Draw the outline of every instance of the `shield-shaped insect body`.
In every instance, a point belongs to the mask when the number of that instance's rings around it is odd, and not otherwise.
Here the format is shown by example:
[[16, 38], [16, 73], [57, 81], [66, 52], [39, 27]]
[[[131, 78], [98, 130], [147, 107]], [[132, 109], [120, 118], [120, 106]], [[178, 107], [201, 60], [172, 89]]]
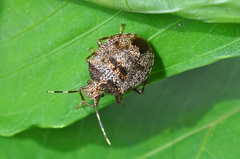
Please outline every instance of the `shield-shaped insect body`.
[[[98, 50], [96, 51], [90, 48], [92, 54], [87, 57], [86, 60], [89, 66], [89, 71], [91, 79], [87, 83], [89, 85], [81, 87], [79, 90], [63, 91], [46, 91], [49, 93], [74, 93], [79, 92], [82, 100], [77, 108], [79, 108], [84, 104], [89, 106], [95, 108], [97, 117], [102, 131], [107, 142], [111, 144], [106, 134], [99, 115], [97, 107], [99, 102], [100, 98], [104, 96], [104, 93], [114, 95], [117, 102], [123, 104], [122, 95], [129, 90], [133, 90], [141, 95], [144, 91], [144, 88], [146, 84], [146, 80], [152, 68], [154, 61], [154, 55], [150, 46], [148, 42], [144, 39], [135, 34], [129, 34], [131, 33], [123, 34], [122, 32], [124, 24], [122, 24], [120, 28], [120, 33], [112, 36], [102, 38], [98, 40]], [[87, 97], [94, 100], [94, 104], [93, 105], [85, 101], [84, 97], [82, 92], [85, 92]], [[141, 90], [135, 88], [141, 84], [144, 84]]]

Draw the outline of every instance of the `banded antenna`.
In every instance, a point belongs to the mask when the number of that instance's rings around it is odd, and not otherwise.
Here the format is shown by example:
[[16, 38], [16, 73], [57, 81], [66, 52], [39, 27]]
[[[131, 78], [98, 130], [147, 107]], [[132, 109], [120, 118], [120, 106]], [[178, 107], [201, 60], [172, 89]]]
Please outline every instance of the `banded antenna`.
[[78, 90], [62, 91], [47, 91], [47, 93], [63, 93], [67, 94], [71, 93], [75, 93], [79, 92], [82, 99], [82, 101], [78, 107], [76, 108], [80, 108], [82, 104], [84, 104], [91, 107], [95, 109], [96, 114], [100, 127], [105, 138], [105, 139], [110, 146], [111, 144], [111, 143], [109, 139], [110, 138], [108, 138], [103, 125], [101, 121], [101, 120], [98, 109], [97, 110], [97, 106], [95, 106], [89, 103], [85, 102], [84, 98], [81, 92], [82, 90], [80, 89]]

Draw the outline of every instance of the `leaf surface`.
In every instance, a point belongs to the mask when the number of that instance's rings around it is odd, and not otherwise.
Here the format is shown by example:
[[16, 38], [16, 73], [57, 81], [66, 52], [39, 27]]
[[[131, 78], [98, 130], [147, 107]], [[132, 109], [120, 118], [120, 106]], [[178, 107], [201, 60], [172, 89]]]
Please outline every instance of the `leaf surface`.
[[192, 19], [196, 19], [208, 22], [223, 22], [240, 23], [240, 2], [237, 0], [199, 0], [195, 1], [183, 0], [150, 0], [152, 1], [146, 0], [120, 0], [116, 1], [106, 0], [86, 0], [88, 1], [105, 7], [114, 9], [118, 10], [122, 10], [132, 12], [145, 13], [150, 14], [169, 13], [180, 16], [186, 18]]
[[[206, 74], [197, 71], [197, 75], [179, 74], [198, 67], [205, 66], [226, 58], [232, 58], [240, 56], [240, 29], [239, 24], [208, 24], [198, 21], [185, 19], [170, 15], [157, 15], [132, 13], [107, 9], [82, 1], [22, 1], [2, 1], [1, 5], [0, 32], [0, 59], [1, 63], [0, 72], [0, 84], [1, 88], [0, 97], [0, 136], [11, 136], [34, 126], [44, 128], [63, 128], [94, 112], [92, 108], [84, 106], [80, 109], [76, 109], [81, 100], [78, 94], [65, 95], [53, 94], [47, 94], [45, 90], [63, 90], [76, 89], [85, 85], [89, 78], [88, 67], [85, 58], [90, 54], [89, 47], [97, 50], [97, 40], [102, 37], [117, 34], [121, 23], [126, 23], [124, 33], [135, 33], [148, 40], [152, 45], [155, 56], [155, 63], [148, 80], [153, 85], [147, 86], [145, 95], [126, 96], [124, 112], [120, 106], [111, 106], [104, 111], [100, 111], [103, 122], [110, 139], [117, 147], [115, 154], [105, 153], [110, 150], [105, 144], [95, 116], [87, 118], [65, 129], [56, 130], [35, 128], [10, 138], [1, 138], [3, 144], [8, 143], [12, 139], [13, 144], [1, 148], [2, 154], [9, 156], [11, 150], [6, 148], [15, 149], [20, 146], [18, 154], [28, 158], [23, 149], [25, 144], [33, 150], [42, 149], [43, 156], [54, 155], [61, 157], [60, 149], [69, 153], [65, 154], [73, 157], [72, 151], [82, 149], [82, 146], [91, 150], [98, 147], [103, 155], [117, 155], [126, 145], [130, 145], [133, 151], [142, 152], [133, 157], [143, 157], [156, 148], [171, 142], [175, 144], [174, 139], [207, 125], [234, 111], [238, 114], [239, 98], [239, 70], [239, 58], [229, 62], [211, 66], [213, 70], [204, 67]], [[114, 102], [114, 97], [107, 95], [100, 100], [100, 109]], [[236, 117], [228, 118], [234, 127], [238, 127], [234, 122]], [[76, 141], [74, 146], [66, 147], [72, 140]], [[144, 130], [150, 120], [153, 125]], [[66, 144], [59, 144], [57, 136]], [[164, 134], [169, 135], [166, 140], [162, 140]], [[145, 146], [149, 145], [147, 151], [141, 151]], [[101, 143], [105, 146], [99, 144], [90, 146], [88, 144]], [[238, 132], [238, 128], [228, 131]], [[156, 85], [153, 83], [165, 79]], [[121, 110], [123, 114], [115, 114]], [[218, 115], [214, 115], [216, 111], [220, 111]], [[198, 115], [198, 110], [203, 112]], [[44, 145], [49, 145], [45, 150]], [[189, 82], [185, 76], [189, 76]], [[147, 109], [149, 114], [144, 113]], [[152, 113], [156, 113], [154, 118]], [[33, 153], [28, 156], [37, 154]]]

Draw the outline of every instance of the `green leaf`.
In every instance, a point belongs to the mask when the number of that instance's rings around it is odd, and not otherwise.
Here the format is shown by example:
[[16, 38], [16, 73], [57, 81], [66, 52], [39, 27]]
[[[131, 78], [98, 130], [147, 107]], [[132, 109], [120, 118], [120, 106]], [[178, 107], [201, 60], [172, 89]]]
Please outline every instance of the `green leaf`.
[[87, 0], [87, 1], [109, 8], [133, 12], [144, 13], [149, 13], [153, 14], [160, 13], [170, 13], [181, 16], [186, 18], [195, 19], [201, 20], [209, 22], [223, 22], [240, 23], [240, 2], [237, 0], [224, 0], [226, 1], [218, 0], [199, 0], [195, 1], [183, 0], [150, 0], [152, 1], [146, 0], [132, 0], [128, 1], [124, 0], [117, 1], [105, 0]]
[[46, 129], [34, 128], [18, 134], [10, 138], [0, 137], [0, 150], [1, 158], [58, 158], [62, 159], [69, 158], [126, 158], [164, 158], [173, 159], [186, 158], [197, 158], [201, 159], [210, 158], [238, 158], [240, 154], [239, 150], [240, 138], [239, 139], [240, 129], [239, 123], [240, 117], [240, 86], [239, 82], [240, 74], [238, 73], [240, 65], [240, 58], [236, 58], [222, 61], [209, 66], [197, 69], [180, 74], [150, 85], [143, 96], [135, 93], [125, 97], [125, 106], [123, 107], [115, 103], [100, 111], [101, 117], [108, 135], [112, 142], [112, 146], [107, 145], [98, 124], [95, 114], [89, 116], [82, 120], [62, 129]]
[[[155, 56], [155, 63], [148, 80], [152, 85], [148, 86], [144, 95], [138, 95], [124, 97], [126, 107], [122, 110], [121, 106], [111, 106], [100, 112], [105, 128], [116, 149], [116, 154], [121, 153], [120, 149], [130, 145], [132, 152], [141, 152], [141, 154], [133, 153], [134, 157], [143, 156], [160, 146], [174, 141], [173, 134], [177, 138], [215, 121], [233, 111], [238, 113], [239, 101], [239, 85], [238, 78], [239, 58], [223, 63], [210, 67], [203, 68], [207, 73], [203, 74], [198, 72], [196, 76], [190, 74], [182, 74], [162, 81], [155, 85], [154, 83], [168, 77], [199, 67], [205, 66], [225, 58], [231, 58], [240, 56], [240, 29], [239, 24], [208, 24], [198, 21], [184, 19], [170, 15], [162, 15], [140, 14], [111, 10], [81, 1], [28, 1], [21, 0], [17, 1], [2, 1], [0, 10], [1, 14], [0, 23], [0, 48], [1, 52], [0, 57], [0, 104], [0, 136], [12, 136], [31, 127], [52, 128], [62, 128], [94, 112], [92, 108], [84, 106], [80, 109], [75, 108], [81, 100], [78, 94], [65, 95], [47, 94], [45, 90], [63, 90], [76, 89], [85, 85], [89, 78], [88, 67], [85, 59], [91, 53], [87, 48], [92, 47], [97, 50], [97, 40], [102, 37], [117, 34], [121, 23], [126, 23], [124, 33], [135, 33], [151, 42]], [[6, 145], [0, 149], [6, 158], [10, 158], [10, 151], [18, 149], [14, 155], [27, 157], [32, 155], [49, 156], [55, 155], [61, 157], [63, 152], [67, 152], [65, 157], [74, 157], [73, 152], [85, 149], [101, 153], [100, 156], [105, 156], [108, 149], [96, 120], [95, 114], [65, 129], [56, 130], [35, 128], [10, 138], [1, 138], [1, 144]], [[107, 95], [98, 104], [100, 109], [114, 102], [114, 97]], [[24, 147], [31, 148], [32, 152], [28, 154]], [[192, 148], [197, 152], [200, 145]], [[45, 152], [35, 153], [40, 149]], [[184, 123], [190, 121], [190, 126]], [[238, 132], [237, 128], [231, 132]], [[185, 80], [187, 75], [190, 81]], [[214, 115], [219, 110], [218, 116]], [[14, 144], [9, 144], [11, 139]], [[185, 151], [190, 154], [193, 151]], [[153, 124], [146, 128], [149, 123]], [[200, 139], [197, 136], [194, 140]]]

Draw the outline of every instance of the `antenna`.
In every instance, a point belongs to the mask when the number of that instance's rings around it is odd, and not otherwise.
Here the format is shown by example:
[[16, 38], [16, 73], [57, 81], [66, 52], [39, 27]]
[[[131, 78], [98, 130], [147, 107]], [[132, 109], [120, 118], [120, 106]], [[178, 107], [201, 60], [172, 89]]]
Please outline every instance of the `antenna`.
[[[82, 99], [82, 103], [81, 101], [80, 106], [83, 104], [84, 104], [93, 108], [95, 108], [96, 115], [101, 129], [105, 138], [105, 139], [110, 146], [111, 144], [111, 143], [109, 139], [110, 138], [108, 138], [103, 125], [101, 121], [101, 120], [98, 109], [97, 110], [97, 106], [94, 106], [89, 103], [85, 102], [81, 92], [81, 88], [80, 90], [76, 90], [64, 91], [47, 91], [47, 93], [75, 93], [79, 92]], [[76, 108], [80, 108], [79, 106]]]
[[101, 121], [99, 113], [97, 107], [95, 107], [96, 112], [95, 110], [96, 114], [96, 115], [98, 119], [100, 127], [106, 140], [109, 145], [111, 145], [111, 143], [109, 139], [108, 138], [103, 125]]

